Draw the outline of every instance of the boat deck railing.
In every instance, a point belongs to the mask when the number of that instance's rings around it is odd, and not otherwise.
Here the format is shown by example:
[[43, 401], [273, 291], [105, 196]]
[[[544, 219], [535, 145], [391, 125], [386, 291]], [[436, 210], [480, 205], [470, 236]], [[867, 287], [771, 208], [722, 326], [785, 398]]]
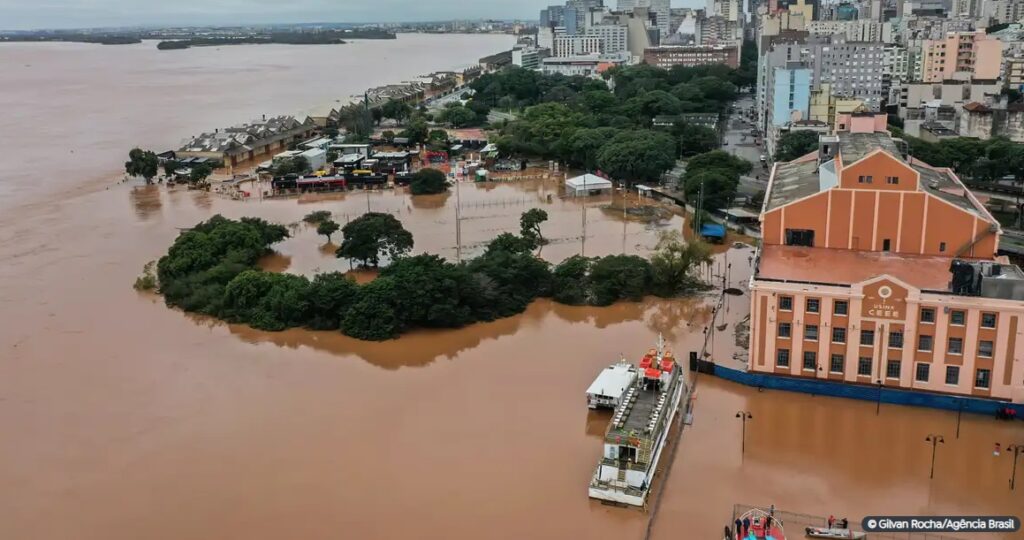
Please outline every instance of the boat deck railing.
[[[826, 517], [775, 510], [774, 515], [784, 526], [787, 538], [803, 538], [805, 527], [828, 527], [828, 518]], [[958, 538], [928, 533], [912, 533], [902, 532], [896, 533], [872, 532], [866, 537], [875, 540], [962, 540]], [[733, 516], [729, 523], [730, 527], [742, 515], [751, 510], [759, 510], [766, 513], [770, 511], [769, 507], [735, 504], [733, 508]], [[844, 516], [849, 519], [849, 529], [858, 532], [864, 532], [860, 525], [860, 521]]]

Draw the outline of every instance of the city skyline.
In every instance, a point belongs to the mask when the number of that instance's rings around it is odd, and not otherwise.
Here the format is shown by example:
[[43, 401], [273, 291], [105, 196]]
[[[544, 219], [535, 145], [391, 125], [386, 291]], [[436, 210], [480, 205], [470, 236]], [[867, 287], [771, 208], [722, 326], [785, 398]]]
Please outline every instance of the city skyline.
[[[0, 30], [25, 30], [148, 26], [180, 26], [327, 23], [388, 23], [491, 19], [512, 20], [536, 20], [540, 10], [555, 2], [551, 0], [528, 0], [512, 3], [468, 4], [454, 0], [431, 0], [427, 2], [415, 2], [411, 0], [380, 0], [370, 3], [347, 0], [299, 0], [286, 4], [264, 0], [184, 0], [172, 3], [159, 2], [152, 0], [99, 0], [86, 4], [77, 0], [47, 0], [28, 4], [17, 0], [0, 0]], [[673, 7], [702, 7], [702, 0], [672, 0]], [[616, 2], [612, 0], [605, 3], [614, 9]]]

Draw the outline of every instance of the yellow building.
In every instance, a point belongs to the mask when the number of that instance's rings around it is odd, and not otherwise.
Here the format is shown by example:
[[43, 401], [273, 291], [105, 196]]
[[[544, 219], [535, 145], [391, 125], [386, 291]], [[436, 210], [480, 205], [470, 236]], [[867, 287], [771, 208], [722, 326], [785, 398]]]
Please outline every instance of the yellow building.
[[[828, 124], [830, 131], [837, 130], [837, 119], [842, 115], [848, 115], [852, 113], [867, 110], [862, 100], [833, 96], [830, 83], [822, 83], [818, 90], [812, 90], [810, 95], [809, 120]], [[838, 130], [844, 130], [841, 126]]]

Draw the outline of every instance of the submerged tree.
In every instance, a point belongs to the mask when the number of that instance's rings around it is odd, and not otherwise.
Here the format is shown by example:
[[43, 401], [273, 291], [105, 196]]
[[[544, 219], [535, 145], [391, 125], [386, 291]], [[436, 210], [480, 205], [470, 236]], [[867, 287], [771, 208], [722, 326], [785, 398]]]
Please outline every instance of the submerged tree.
[[142, 176], [147, 183], [151, 183], [152, 179], [158, 174], [159, 164], [159, 160], [155, 153], [151, 151], [145, 151], [138, 148], [133, 148], [129, 154], [129, 160], [125, 164], [125, 170], [129, 175], [136, 176]]
[[666, 231], [661, 234], [657, 245], [655, 254], [651, 257], [651, 268], [654, 291], [661, 296], [669, 297], [678, 295], [692, 290], [700, 284], [700, 280], [694, 276], [693, 270], [710, 261], [710, 249], [705, 243], [698, 241], [686, 243], [677, 231]]
[[448, 190], [448, 183], [445, 174], [440, 170], [429, 168], [424, 168], [414, 174], [410, 181], [410, 190], [413, 195], [435, 194], [442, 193]]
[[403, 227], [400, 221], [390, 214], [370, 212], [346, 224], [342, 229], [344, 237], [341, 245], [336, 252], [337, 257], [360, 261], [365, 266], [378, 266], [381, 257], [386, 256], [392, 260], [410, 251], [414, 244], [412, 234]]
[[548, 220], [548, 214], [543, 209], [533, 208], [523, 213], [520, 218], [521, 232], [522, 237], [531, 241], [536, 247], [547, 243], [541, 232], [540, 225]]
[[340, 229], [339, 224], [330, 219], [322, 221], [318, 224], [317, 231], [318, 234], [326, 237], [329, 243], [331, 240], [331, 236]]

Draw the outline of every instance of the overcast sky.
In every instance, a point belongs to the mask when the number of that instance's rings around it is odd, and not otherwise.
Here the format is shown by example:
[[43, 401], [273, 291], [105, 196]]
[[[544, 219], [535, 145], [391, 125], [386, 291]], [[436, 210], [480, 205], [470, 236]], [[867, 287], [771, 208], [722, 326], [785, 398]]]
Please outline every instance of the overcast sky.
[[[503, 19], [537, 19], [540, 9], [549, 4], [561, 3], [565, 0], [0, 0], [0, 29], [18, 29], [150, 25], [185, 25], [314, 22], [391, 22], [460, 19], [498, 18]], [[606, 0], [613, 5], [616, 0]]]

